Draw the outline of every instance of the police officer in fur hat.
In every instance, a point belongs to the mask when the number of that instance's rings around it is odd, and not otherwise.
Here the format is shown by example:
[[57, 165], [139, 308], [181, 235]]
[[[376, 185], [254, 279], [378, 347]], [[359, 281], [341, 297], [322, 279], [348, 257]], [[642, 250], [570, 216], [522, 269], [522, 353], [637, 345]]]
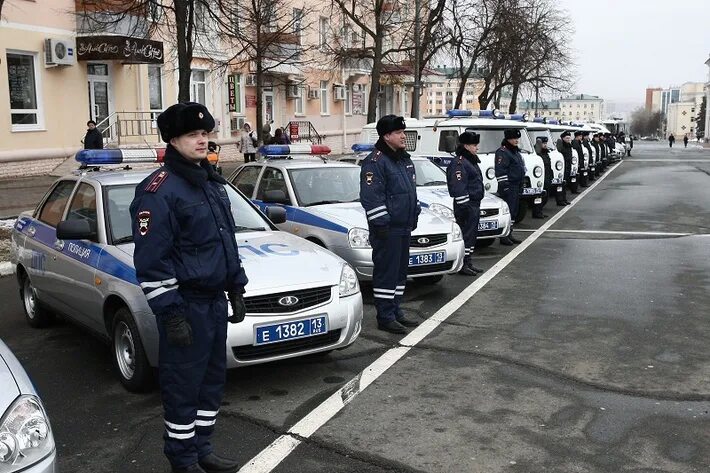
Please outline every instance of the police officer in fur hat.
[[400, 334], [406, 333], [406, 327], [416, 327], [419, 323], [405, 315], [399, 306], [405, 289], [409, 259], [409, 249], [411, 233], [416, 227], [421, 208], [417, 198], [415, 169], [409, 155], [405, 150], [405, 122], [402, 116], [386, 115], [378, 121], [376, 127], [379, 137], [374, 149], [361, 163], [360, 201], [366, 212], [373, 262], [373, 292], [379, 330]]
[[483, 271], [473, 265], [472, 259], [480, 217], [480, 204], [484, 196], [484, 185], [481, 170], [479, 166], [480, 160], [476, 154], [481, 135], [468, 131], [459, 135], [455, 159], [451, 161], [447, 167], [447, 183], [449, 194], [454, 200], [453, 208], [457, 224], [461, 227], [465, 244], [465, 254], [463, 267], [458, 273], [469, 276], [474, 276]]
[[[233, 229], [235, 225], [224, 178], [215, 172], [207, 159], [209, 132], [216, 126], [213, 117], [203, 105], [196, 103], [180, 103], [172, 106], [159, 115], [157, 122], [163, 140], [168, 143], [163, 165], [137, 186], [134, 200], [130, 208], [133, 223], [134, 259], [137, 279], [155, 316], [159, 334], [159, 378], [164, 411], [164, 451], [175, 473], [226, 473], [238, 470], [237, 462], [214, 453], [210, 440], [222, 399], [226, 373], [226, 350], [227, 322], [239, 323], [247, 312], [242, 297], [248, 280], [241, 265]], [[232, 315], [228, 316], [228, 301], [232, 308]]]
[[525, 173], [525, 165], [518, 146], [521, 133], [519, 129], [504, 129], [504, 137], [501, 147], [495, 152], [495, 173], [498, 183], [498, 194], [509, 206], [511, 218], [511, 230], [508, 236], [500, 238], [500, 244], [507, 246], [520, 243], [522, 242], [513, 236], [513, 223], [518, 213], [520, 202], [520, 193], [522, 190]]

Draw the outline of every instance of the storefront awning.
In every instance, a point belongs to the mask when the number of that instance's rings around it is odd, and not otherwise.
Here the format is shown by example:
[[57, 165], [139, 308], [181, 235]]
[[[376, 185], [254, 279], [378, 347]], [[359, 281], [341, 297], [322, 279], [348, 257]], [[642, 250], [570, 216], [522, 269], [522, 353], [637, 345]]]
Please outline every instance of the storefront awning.
[[77, 60], [118, 60], [124, 63], [134, 63], [163, 64], [164, 60], [163, 43], [146, 39], [123, 36], [85, 36], [76, 38]]

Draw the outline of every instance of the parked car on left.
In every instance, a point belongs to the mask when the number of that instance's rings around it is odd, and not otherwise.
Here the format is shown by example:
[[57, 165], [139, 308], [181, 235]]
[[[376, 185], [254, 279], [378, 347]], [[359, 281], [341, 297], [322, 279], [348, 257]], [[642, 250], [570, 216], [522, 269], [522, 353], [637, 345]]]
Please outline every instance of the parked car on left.
[[26, 473], [54, 473], [56, 469], [56, 448], [49, 419], [36, 389], [20, 363], [4, 342], [0, 339], [0, 472], [7, 473], [21, 472]]

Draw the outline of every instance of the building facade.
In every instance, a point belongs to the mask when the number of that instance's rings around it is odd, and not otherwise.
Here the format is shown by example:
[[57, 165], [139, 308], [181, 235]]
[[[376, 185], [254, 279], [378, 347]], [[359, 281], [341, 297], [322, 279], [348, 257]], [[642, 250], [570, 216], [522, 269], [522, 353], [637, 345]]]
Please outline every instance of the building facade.
[[710, 136], [710, 113], [708, 113], [707, 109], [710, 104], [710, 57], [705, 63], [708, 67], [708, 79], [706, 85], [705, 91], [706, 103], [706, 110], [704, 126], [704, 141], [706, 142], [710, 141], [708, 137]]
[[645, 110], [650, 112], [654, 111], [654, 96], [656, 96], [656, 93], [662, 91], [663, 89], [659, 87], [652, 87], [646, 88], [645, 99]]
[[[538, 116], [552, 118], [558, 118], [562, 120], [580, 122], [598, 122], [605, 118], [604, 100], [599, 97], [586, 94], [579, 94], [560, 98], [559, 100], [545, 101], [538, 102], [537, 107], [537, 112]], [[518, 113], [526, 113], [534, 117], [536, 113], [536, 106], [534, 101], [523, 101], [518, 103]]]
[[663, 135], [667, 137], [672, 134], [678, 138], [688, 135], [691, 138], [695, 138], [697, 127], [696, 120], [699, 113], [703, 98], [706, 94], [706, 84], [701, 82], [687, 82], [679, 86], [675, 86], [662, 90], [660, 109], [664, 115], [663, 130]]

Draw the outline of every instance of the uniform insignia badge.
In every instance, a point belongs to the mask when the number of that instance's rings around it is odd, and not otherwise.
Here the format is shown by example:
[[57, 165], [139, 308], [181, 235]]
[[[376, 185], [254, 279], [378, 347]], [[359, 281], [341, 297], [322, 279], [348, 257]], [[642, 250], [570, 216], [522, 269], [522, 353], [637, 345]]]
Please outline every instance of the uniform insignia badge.
[[462, 175], [461, 171], [456, 171], [455, 176], [456, 174], [456, 179], [460, 181], [461, 179], [462, 181]]
[[149, 211], [140, 211], [137, 216], [139, 229], [139, 234], [144, 237], [149, 231], [151, 212]]
[[155, 193], [166, 179], [167, 179], [168, 175], [168, 171], [160, 171], [150, 182], [145, 188], [145, 191], [152, 193]]
[[201, 119], [205, 118], [204, 117], [204, 114], [201, 112], [198, 113], [198, 118]]
[[368, 185], [372, 185], [374, 174], [371, 172], [367, 172], [365, 175], [366, 184]]

